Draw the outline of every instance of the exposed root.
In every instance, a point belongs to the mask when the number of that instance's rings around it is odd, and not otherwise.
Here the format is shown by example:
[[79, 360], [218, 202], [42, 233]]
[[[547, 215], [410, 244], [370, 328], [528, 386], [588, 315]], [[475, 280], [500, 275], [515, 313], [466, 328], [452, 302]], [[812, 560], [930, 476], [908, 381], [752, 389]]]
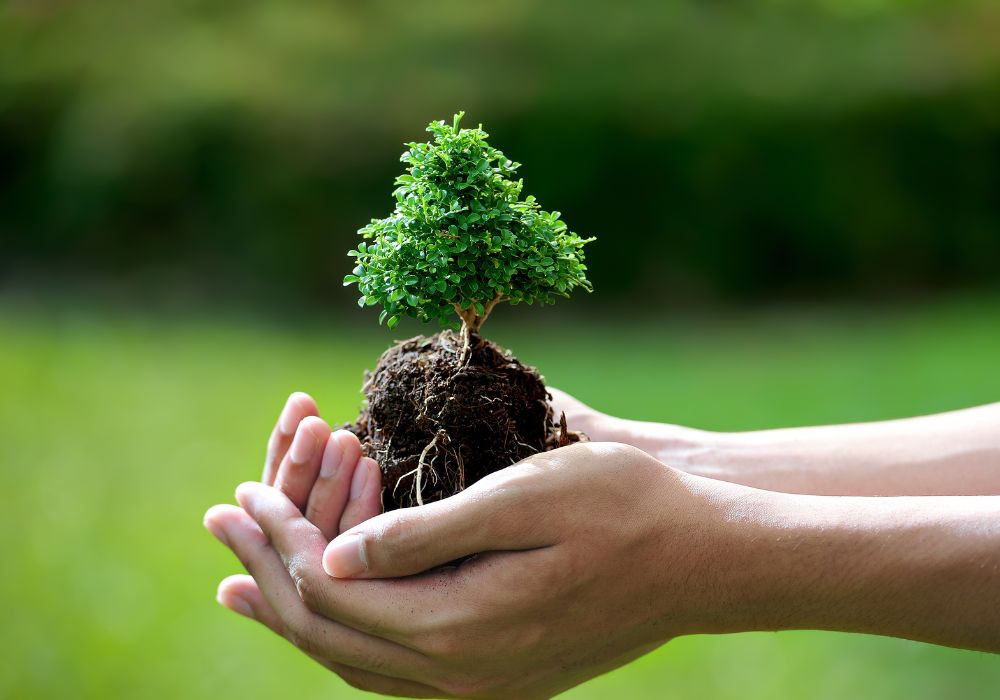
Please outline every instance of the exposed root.
[[456, 451], [454, 454], [458, 467], [457, 473], [459, 492], [466, 488], [465, 475], [465, 470], [464, 461], [461, 455], [461, 451]]
[[469, 356], [470, 344], [470, 333], [468, 324], [463, 320], [461, 331], [461, 336], [462, 344], [459, 359], [459, 365], [463, 367], [466, 363]]
[[[439, 430], [435, 435], [431, 442], [425, 447], [421, 453], [416, 471], [415, 484], [417, 504], [423, 506], [422, 491], [422, 477], [425, 461], [427, 454], [435, 445], [442, 436], [447, 440], [447, 435], [443, 430]], [[436, 474], [431, 466], [430, 468], [436, 479]]]
[[406, 477], [414, 476], [414, 482], [411, 488], [411, 493], [419, 506], [424, 505], [422, 494], [423, 488], [423, 476], [425, 469], [429, 472], [430, 477], [436, 485], [440, 479], [433, 467], [433, 462], [438, 457], [436, 453], [428, 463], [426, 459], [428, 454], [436, 445], [440, 438], [442, 446], [449, 442], [447, 434], [444, 430], [439, 430], [430, 442], [423, 448], [416, 468], [400, 476], [397, 480], [393, 490], [394, 497], [401, 481]]
[[481, 338], [470, 327], [464, 357], [462, 351], [465, 339], [457, 332], [446, 331], [430, 338], [416, 337], [388, 349], [365, 382], [366, 405], [353, 430], [361, 437], [365, 454], [378, 460], [387, 487], [382, 493], [384, 509], [424, 505], [460, 492], [487, 474], [506, 467], [533, 454], [579, 440], [580, 435], [562, 426], [553, 416], [542, 380], [537, 372], [487, 340]]

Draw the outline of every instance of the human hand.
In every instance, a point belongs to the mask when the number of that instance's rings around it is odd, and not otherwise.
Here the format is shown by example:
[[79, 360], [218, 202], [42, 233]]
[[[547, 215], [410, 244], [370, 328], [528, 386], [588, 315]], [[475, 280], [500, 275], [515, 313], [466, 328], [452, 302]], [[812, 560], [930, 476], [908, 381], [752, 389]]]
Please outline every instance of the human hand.
[[263, 484], [273, 486], [285, 494], [328, 539], [381, 512], [381, 473], [375, 461], [361, 455], [361, 446], [357, 437], [348, 430], [332, 431], [327, 423], [320, 418], [317, 404], [311, 396], [302, 392], [294, 392], [289, 396], [270, 435], [262, 480]]
[[618, 420], [596, 410], [562, 390], [549, 386], [547, 390], [551, 398], [553, 413], [557, 420], [561, 413], [565, 415], [570, 429], [584, 432], [592, 441], [599, 442], [612, 440], [613, 424]]
[[[743, 494], [735, 486], [683, 475], [629, 446], [586, 442], [541, 454], [487, 477], [456, 496], [426, 506], [392, 511], [360, 524], [330, 543], [280, 491], [253, 483], [243, 484], [236, 493], [243, 509], [219, 505], [206, 516], [207, 526], [240, 557], [259, 586], [243, 601], [256, 619], [288, 638], [352, 683], [370, 690], [418, 695], [547, 697], [637, 657], [680, 633], [736, 630], [746, 615], [738, 604], [742, 564], [749, 555], [753, 528], [738, 526], [732, 514]], [[427, 570], [477, 552], [457, 568]]]
[[[361, 456], [361, 447], [357, 437], [348, 430], [333, 431], [320, 417], [316, 402], [307, 394], [295, 391], [286, 401], [268, 441], [262, 484], [273, 486], [286, 496], [322, 534], [327, 540], [381, 512], [381, 473], [374, 460]], [[254, 617], [253, 608], [266, 608], [260, 591], [251, 576], [235, 575], [223, 580], [218, 587], [217, 600], [226, 607], [242, 615]]]

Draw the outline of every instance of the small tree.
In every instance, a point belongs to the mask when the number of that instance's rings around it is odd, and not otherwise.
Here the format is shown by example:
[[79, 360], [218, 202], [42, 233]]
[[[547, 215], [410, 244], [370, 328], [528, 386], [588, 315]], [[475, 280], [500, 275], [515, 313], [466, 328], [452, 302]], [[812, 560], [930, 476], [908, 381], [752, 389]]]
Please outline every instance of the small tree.
[[532, 195], [520, 199], [523, 181], [512, 179], [519, 165], [487, 143], [488, 134], [481, 128], [459, 129], [463, 112], [459, 112], [450, 126], [439, 120], [427, 126], [435, 138], [429, 143], [410, 143], [400, 159], [410, 167], [395, 180], [395, 212], [383, 219], [374, 219], [358, 232], [365, 240], [348, 254], [357, 258], [357, 266], [344, 279], [344, 285], [359, 284], [359, 306], [382, 305], [379, 321], [393, 328], [404, 314], [425, 322], [436, 319], [447, 326], [455, 313], [461, 320], [464, 358], [471, 333], [476, 333], [499, 302], [549, 304], [577, 287], [592, 290], [585, 273], [583, 246], [590, 241], [570, 232], [558, 213], [543, 211]]

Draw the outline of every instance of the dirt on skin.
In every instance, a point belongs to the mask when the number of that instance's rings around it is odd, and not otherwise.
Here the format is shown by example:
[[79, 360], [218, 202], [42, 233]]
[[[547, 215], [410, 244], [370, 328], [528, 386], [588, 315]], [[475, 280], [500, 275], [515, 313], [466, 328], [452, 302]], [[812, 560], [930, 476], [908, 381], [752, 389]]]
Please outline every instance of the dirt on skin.
[[394, 345], [381, 356], [374, 371], [366, 374], [363, 389], [367, 401], [355, 425], [347, 426], [361, 438], [364, 454], [377, 460], [383, 475], [383, 506], [386, 511], [432, 502], [453, 495], [487, 475], [536, 453], [586, 439], [582, 434], [567, 429], [564, 415], [555, 423], [549, 396], [539, 373], [496, 345], [474, 334], [463, 362], [461, 335], [445, 330], [430, 337], [419, 336]]

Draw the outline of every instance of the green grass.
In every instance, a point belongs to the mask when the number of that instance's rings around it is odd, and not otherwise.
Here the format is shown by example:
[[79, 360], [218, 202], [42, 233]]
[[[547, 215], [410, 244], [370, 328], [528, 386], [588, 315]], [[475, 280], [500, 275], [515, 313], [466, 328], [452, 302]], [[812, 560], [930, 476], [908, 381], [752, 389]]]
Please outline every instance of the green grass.
[[[201, 528], [202, 513], [212, 503], [230, 501], [235, 483], [258, 475], [267, 432], [285, 395], [292, 389], [310, 390], [332, 420], [347, 420], [357, 409], [360, 376], [390, 337], [375, 327], [341, 327], [327, 320], [282, 325], [215, 314], [154, 317], [59, 304], [27, 306], [0, 301], [0, 461], [3, 476], [0, 544], [3, 548], [0, 697], [354, 697], [357, 693], [269, 632], [216, 606], [216, 581], [239, 570], [238, 563]], [[608, 411], [720, 429], [879, 419], [1000, 400], [1000, 298], [868, 311], [845, 309], [762, 312], [637, 324], [611, 320], [569, 323], [549, 314], [527, 314], [521, 327], [503, 323], [515, 315], [506, 310], [492, 327], [495, 338], [541, 369], [551, 382]], [[918, 698], [991, 697], [1000, 683], [1000, 661], [995, 657], [891, 639], [811, 632], [683, 638], [627, 667], [572, 691], [567, 697]]]

